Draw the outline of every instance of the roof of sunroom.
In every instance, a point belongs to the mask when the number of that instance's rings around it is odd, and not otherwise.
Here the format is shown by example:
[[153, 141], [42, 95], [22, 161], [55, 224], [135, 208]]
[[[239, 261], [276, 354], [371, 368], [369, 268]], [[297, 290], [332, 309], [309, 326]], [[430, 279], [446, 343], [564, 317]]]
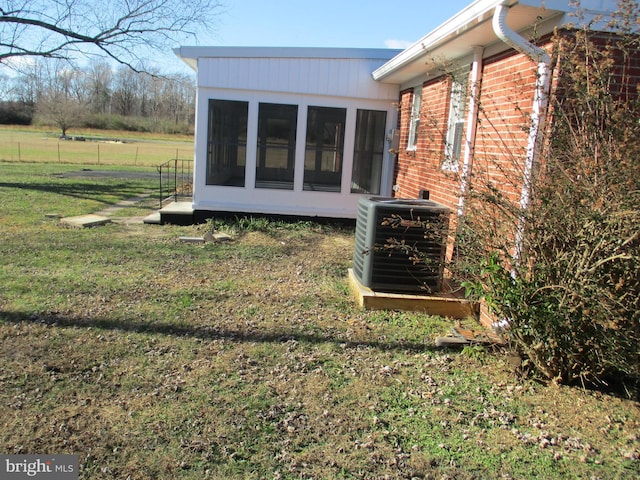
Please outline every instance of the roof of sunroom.
[[496, 6], [503, 5], [510, 7], [507, 19], [508, 27], [517, 32], [523, 32], [535, 26], [537, 36], [551, 32], [556, 26], [583, 21], [590, 21], [598, 15], [610, 13], [616, 9], [616, 0], [582, 0], [580, 8], [582, 19], [575, 15], [576, 8], [571, 0], [476, 0], [445, 22], [373, 72], [373, 79], [386, 83], [403, 84], [427, 72], [445, 60], [454, 60], [470, 55], [475, 45], [486, 47], [499, 42], [492, 26], [492, 19]]
[[183, 46], [174, 49], [174, 53], [193, 69], [197, 71], [198, 58], [258, 58], [263, 59], [267, 58], [312, 59], [364, 59], [385, 61], [390, 59], [402, 52], [402, 50], [390, 49], [350, 48], [293, 47], [251, 47], [229, 46]]

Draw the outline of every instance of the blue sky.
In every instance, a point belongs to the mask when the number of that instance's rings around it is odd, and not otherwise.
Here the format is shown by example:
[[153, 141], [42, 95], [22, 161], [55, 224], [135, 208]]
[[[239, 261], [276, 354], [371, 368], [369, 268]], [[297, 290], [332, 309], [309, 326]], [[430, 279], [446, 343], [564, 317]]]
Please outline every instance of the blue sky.
[[[203, 33], [188, 45], [212, 46], [307, 47], [384, 48], [405, 48], [418, 40], [470, 4], [472, 0], [419, 1], [415, 0], [327, 0], [311, 2], [307, 0], [221, 0], [225, 9], [212, 33]], [[171, 53], [166, 61], [156, 58], [166, 69], [184, 71], [184, 64]]]
[[331, 47], [402, 48], [416, 41], [471, 3], [472, 0], [423, 1], [381, 0], [326, 0], [320, 1], [288, 0], [224, 0], [227, 12], [221, 16], [216, 35], [199, 38], [199, 45], [250, 46], [298, 46]]
[[[196, 39], [189, 39], [182, 45], [221, 46], [254, 46], [374, 48], [392, 48], [403, 49], [418, 40], [470, 4], [474, 0], [423, 1], [411, 0], [323, 0], [319, 1], [299, 0], [220, 0], [224, 8], [211, 32], [200, 32]], [[163, 53], [153, 52], [146, 59], [148, 64], [154, 65], [164, 72], [193, 72], [169, 50]], [[12, 71], [0, 65], [0, 71], [11, 75]]]
[[[215, 46], [242, 46], [380, 48], [404, 48], [418, 40], [470, 4], [472, 0], [421, 1], [411, 0], [327, 0], [319, 1], [297, 0], [221, 0], [226, 11], [219, 17], [219, 23], [213, 27], [214, 33], [200, 34], [197, 40], [188, 45]], [[181, 70], [184, 65], [174, 56], [164, 63], [168, 69]]]
[[425, 1], [353, 0], [330, 0], [316, 1], [294, 0], [226, 0], [227, 12], [221, 16], [216, 35], [198, 39], [201, 45], [254, 46], [284, 46], [400, 48], [416, 41], [469, 4], [471, 0]]

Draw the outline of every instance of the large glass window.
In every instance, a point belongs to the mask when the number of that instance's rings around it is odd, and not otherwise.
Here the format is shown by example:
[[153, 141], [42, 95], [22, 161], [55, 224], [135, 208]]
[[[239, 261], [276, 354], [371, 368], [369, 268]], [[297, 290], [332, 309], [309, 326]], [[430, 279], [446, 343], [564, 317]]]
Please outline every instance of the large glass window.
[[297, 118], [297, 105], [291, 105], [260, 103], [259, 108], [257, 149], [256, 182], [256, 188], [267, 188], [293, 190], [295, 157]]
[[341, 191], [341, 180], [344, 143], [344, 133], [346, 117], [346, 109], [340, 108], [316, 107], [308, 107], [306, 139], [306, 147], [304, 173], [304, 190], [310, 190], [336, 192]]
[[207, 160], [206, 185], [244, 186], [245, 180], [246, 151], [247, 131], [248, 103], [239, 101], [217, 100], [211, 99], [209, 103], [208, 134], [207, 141]]
[[381, 180], [385, 139], [386, 111], [362, 110], [357, 110], [355, 140], [351, 192], [358, 193], [379, 194]]

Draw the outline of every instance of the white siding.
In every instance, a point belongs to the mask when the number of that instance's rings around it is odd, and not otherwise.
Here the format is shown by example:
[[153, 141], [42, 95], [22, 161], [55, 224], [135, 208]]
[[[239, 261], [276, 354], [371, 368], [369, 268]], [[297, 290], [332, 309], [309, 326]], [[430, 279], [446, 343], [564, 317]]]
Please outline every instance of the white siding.
[[328, 59], [306, 58], [200, 58], [198, 64], [198, 87], [278, 92], [346, 97], [397, 100], [397, 86], [385, 84], [374, 81], [370, 73], [383, 64], [384, 60], [374, 59]]
[[[356, 118], [357, 109], [387, 111], [387, 131], [395, 127], [397, 120], [397, 112], [394, 102], [388, 100], [352, 99], [340, 97], [229, 89], [199, 88], [197, 97], [196, 132], [193, 207], [198, 210], [229, 211], [332, 217], [337, 218], [356, 218], [358, 203], [361, 194], [350, 193]], [[206, 152], [208, 103], [210, 99], [249, 101], [247, 150], [245, 187], [206, 186]], [[294, 191], [255, 188], [255, 180], [258, 107], [261, 102], [298, 105], [298, 127]], [[303, 190], [306, 114], [309, 106], [325, 106], [347, 109], [342, 178], [342, 188], [340, 192], [316, 192]], [[385, 151], [381, 185], [381, 195], [391, 195], [393, 156]]]
[[[386, 131], [396, 127], [399, 86], [374, 82], [371, 73], [396, 53], [385, 51], [370, 51], [363, 55], [363, 50], [337, 50], [183, 47], [177, 53], [192, 66], [197, 62], [197, 97], [193, 207], [198, 210], [252, 212], [349, 218], [355, 218], [360, 194], [351, 194], [351, 182], [356, 116], [357, 109], [386, 111], [387, 116]], [[234, 187], [206, 185], [208, 111], [210, 99], [245, 101], [249, 104], [248, 114], [245, 187]], [[260, 102], [298, 105], [296, 160], [293, 191], [255, 188], [258, 123], [258, 110]], [[308, 106], [321, 106], [347, 109], [341, 192], [304, 191], [303, 187], [306, 117]], [[381, 195], [391, 195], [393, 157], [385, 151], [381, 185]]]

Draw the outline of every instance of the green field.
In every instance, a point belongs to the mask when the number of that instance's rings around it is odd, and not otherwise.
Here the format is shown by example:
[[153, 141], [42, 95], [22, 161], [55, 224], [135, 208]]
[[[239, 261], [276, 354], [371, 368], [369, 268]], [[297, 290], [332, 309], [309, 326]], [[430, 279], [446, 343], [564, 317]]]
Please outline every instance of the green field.
[[96, 165], [139, 166], [155, 167], [171, 159], [193, 159], [193, 138], [182, 136], [171, 137], [146, 134], [134, 134], [130, 132], [78, 130], [70, 133], [71, 140], [61, 140], [58, 133], [51, 130], [28, 128], [5, 127], [0, 129], [0, 161], [23, 163], [27, 162]]
[[186, 227], [147, 225], [131, 220], [156, 208], [148, 201], [114, 213], [110, 224], [90, 229], [68, 229], [49, 213], [65, 216], [93, 213], [156, 188], [154, 179], [74, 177], [68, 174], [94, 165], [0, 161], [0, 259], [0, 451], [9, 454], [78, 454], [81, 479], [506, 479], [638, 479], [640, 472], [640, 413], [637, 402], [587, 390], [542, 384], [516, 371], [511, 358], [501, 349], [438, 350], [433, 339], [450, 331], [451, 321], [416, 313], [360, 310], [350, 296], [346, 278], [353, 251], [353, 229], [309, 222], [286, 223], [257, 218], [215, 221], [215, 229], [232, 234], [232, 242], [197, 244], [179, 242], [179, 236], [202, 236], [213, 224]]

